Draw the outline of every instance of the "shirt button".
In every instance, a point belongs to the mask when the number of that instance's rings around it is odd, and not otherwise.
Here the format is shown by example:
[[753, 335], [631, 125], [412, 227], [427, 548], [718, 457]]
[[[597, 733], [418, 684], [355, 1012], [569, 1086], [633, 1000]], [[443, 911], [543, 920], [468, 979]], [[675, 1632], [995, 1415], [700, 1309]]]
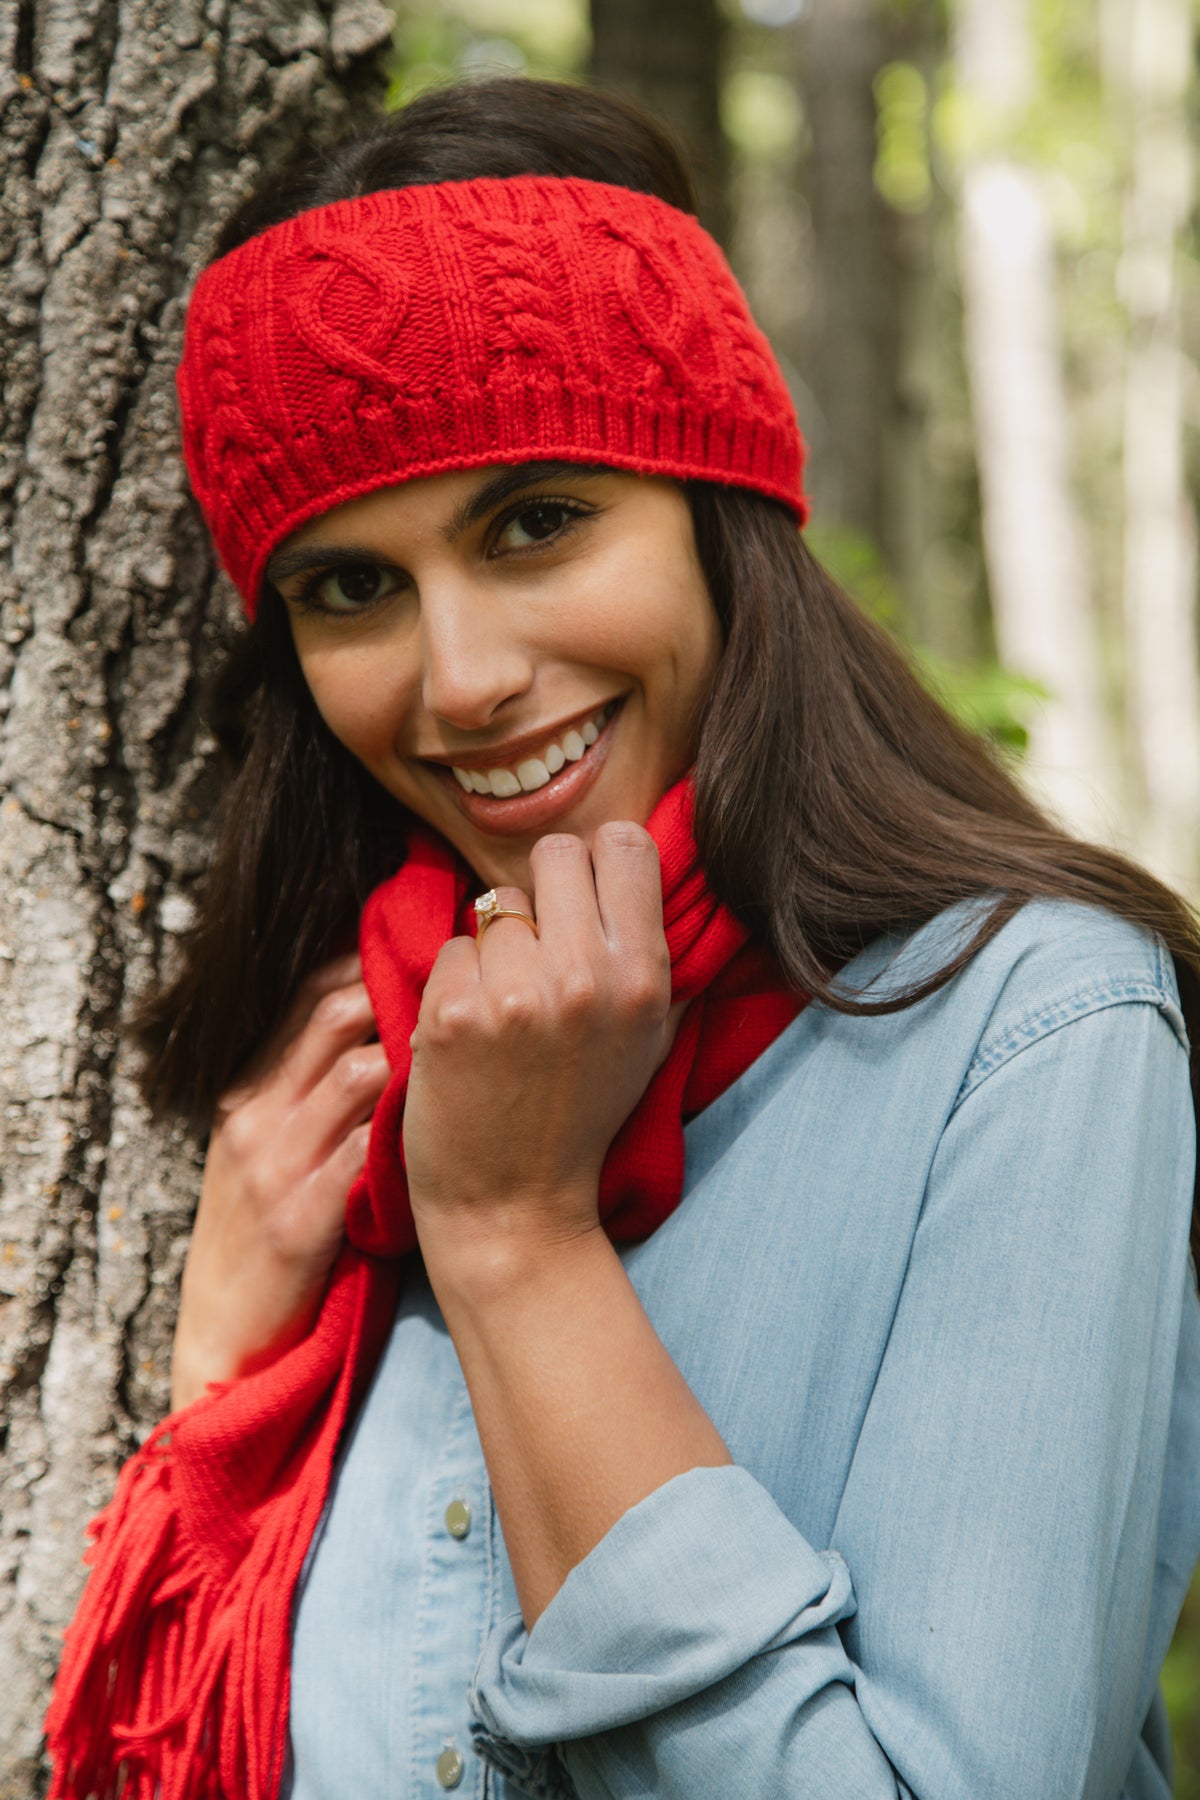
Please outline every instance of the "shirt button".
[[448, 1790], [456, 1788], [461, 1782], [464, 1774], [464, 1761], [458, 1750], [451, 1746], [444, 1750], [439, 1757], [436, 1764], [436, 1776], [441, 1787]]
[[445, 1511], [444, 1522], [449, 1534], [459, 1540], [464, 1539], [469, 1533], [471, 1522], [471, 1514], [469, 1506], [464, 1500], [456, 1499], [450, 1502]]

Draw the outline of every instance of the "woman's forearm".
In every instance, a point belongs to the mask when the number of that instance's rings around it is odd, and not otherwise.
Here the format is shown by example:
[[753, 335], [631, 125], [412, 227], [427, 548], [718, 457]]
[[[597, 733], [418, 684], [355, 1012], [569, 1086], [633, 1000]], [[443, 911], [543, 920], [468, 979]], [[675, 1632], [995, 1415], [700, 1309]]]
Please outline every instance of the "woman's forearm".
[[719, 1434], [657, 1336], [610, 1241], [599, 1227], [554, 1243], [532, 1246], [521, 1237], [466, 1246], [433, 1237], [424, 1243], [427, 1270], [463, 1367], [525, 1623], [530, 1628], [567, 1576], [627, 1510], [677, 1474], [696, 1467], [726, 1465], [732, 1460]]

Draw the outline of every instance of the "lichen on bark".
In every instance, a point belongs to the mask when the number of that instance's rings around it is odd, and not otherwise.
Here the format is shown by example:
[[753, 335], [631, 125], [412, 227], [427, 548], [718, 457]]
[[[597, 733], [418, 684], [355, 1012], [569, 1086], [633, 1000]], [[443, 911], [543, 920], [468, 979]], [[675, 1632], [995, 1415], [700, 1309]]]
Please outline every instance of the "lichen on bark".
[[0, 0], [0, 922], [0, 1800], [27, 1800], [45, 1786], [41, 1723], [61, 1635], [80, 1590], [85, 1523], [111, 1491], [118, 1465], [167, 1407], [169, 1350], [177, 1283], [198, 1184], [201, 1147], [181, 1129], [146, 1117], [122, 1025], [184, 924], [206, 863], [218, 782], [201, 706], [204, 684], [237, 624], [231, 589], [215, 569], [182, 475], [173, 384], [186, 294], [224, 219], [265, 167], [330, 139], [380, 108], [391, 10], [364, 0]]

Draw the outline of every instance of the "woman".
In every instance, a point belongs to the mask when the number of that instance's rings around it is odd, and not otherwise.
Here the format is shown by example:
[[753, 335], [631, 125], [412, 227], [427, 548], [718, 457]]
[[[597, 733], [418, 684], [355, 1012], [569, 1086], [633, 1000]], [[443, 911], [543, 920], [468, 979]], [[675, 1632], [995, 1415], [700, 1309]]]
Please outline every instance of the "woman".
[[240, 764], [198, 926], [146, 1022], [152, 1097], [215, 1122], [180, 1308], [172, 1415], [123, 1473], [68, 1646], [49, 1723], [57, 1795], [473, 1795], [1063, 1797], [1165, 1796], [1170, 1756], [1157, 1676], [1199, 1548], [1200, 1316], [1188, 1250], [1196, 1149], [1181, 987], [1194, 1022], [1200, 947], [1186, 907], [1141, 870], [1059, 833], [921, 689], [894, 648], [834, 587], [802, 544], [801, 448], [783, 383], [657, 129], [614, 99], [552, 84], [504, 81], [427, 96], [369, 134], [272, 183], [230, 226], [191, 303], [180, 390], [192, 485], [254, 622], [224, 678], [227, 738]]

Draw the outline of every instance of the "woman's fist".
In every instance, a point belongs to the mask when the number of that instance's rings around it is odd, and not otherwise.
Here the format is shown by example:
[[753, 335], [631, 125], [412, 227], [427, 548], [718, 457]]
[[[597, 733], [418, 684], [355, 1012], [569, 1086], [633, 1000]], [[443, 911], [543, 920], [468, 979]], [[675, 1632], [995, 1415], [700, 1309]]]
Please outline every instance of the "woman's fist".
[[520, 919], [497, 919], [479, 942], [458, 937], [443, 947], [426, 988], [413, 1043], [413, 1064], [405, 1110], [404, 1147], [414, 1214], [426, 1255], [453, 1238], [456, 1248], [502, 1238], [550, 1242], [596, 1227], [598, 1178], [605, 1153], [670, 1048], [679, 1009], [670, 1004], [670, 962], [663, 929], [658, 851], [645, 829], [634, 823], [611, 823], [597, 830], [591, 852], [579, 837], [544, 836], [530, 854], [533, 895], [499, 889], [500, 907], [537, 914], [538, 936]]

